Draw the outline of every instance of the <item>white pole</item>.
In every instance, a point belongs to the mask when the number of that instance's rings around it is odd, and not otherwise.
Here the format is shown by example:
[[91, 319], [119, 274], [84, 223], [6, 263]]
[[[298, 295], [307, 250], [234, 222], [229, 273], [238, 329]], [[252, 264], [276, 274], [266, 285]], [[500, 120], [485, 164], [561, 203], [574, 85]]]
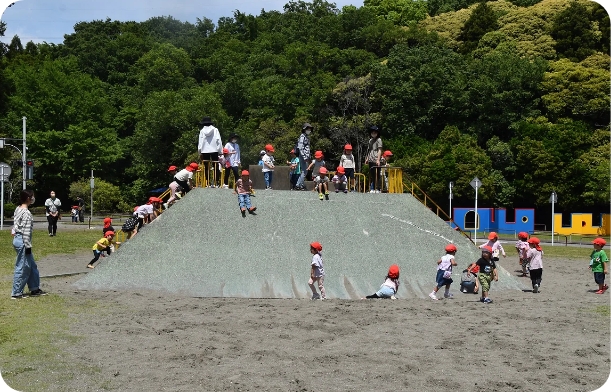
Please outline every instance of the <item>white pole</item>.
[[4, 165], [3, 165], [1, 166], [0, 167], [0, 183], [1, 181], [0, 189], [1, 195], [0, 200], [1, 198], [0, 205], [0, 231], [3, 230], [4, 212]]
[[452, 182], [450, 182], [449, 186], [450, 192], [449, 199], [449, 211], [450, 223], [450, 227], [452, 227], [452, 190]]
[[91, 198], [90, 217], [90, 222], [92, 221], [93, 217], [93, 195], [94, 183], [93, 168], [91, 171], [91, 181], [90, 186], [91, 192], [90, 190]]
[[22, 143], [23, 141], [22, 150], [22, 162], [23, 166], [22, 167], [23, 171], [22, 176], [22, 189], [25, 190], [26, 188], [26, 169], [27, 171], [26, 162], [26, 122], [27, 118], [25, 116], [22, 118], [23, 122], [23, 126]]
[[478, 217], [477, 209], [478, 193], [478, 187], [476, 187], [475, 192], [475, 218], [474, 229], [475, 227], [474, 234], [474, 242], [477, 246], [477, 237]]
[[[553, 200], [552, 203], [552, 230], [551, 245], [554, 246], [554, 206], [555, 204]], [[552, 199], [554, 195], [552, 193]]]

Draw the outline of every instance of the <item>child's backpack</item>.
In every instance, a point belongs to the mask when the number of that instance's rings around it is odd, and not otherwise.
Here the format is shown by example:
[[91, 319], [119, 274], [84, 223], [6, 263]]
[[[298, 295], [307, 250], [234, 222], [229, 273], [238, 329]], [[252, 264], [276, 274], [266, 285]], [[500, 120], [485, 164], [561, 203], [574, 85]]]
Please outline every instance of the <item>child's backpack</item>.
[[122, 226], [122, 230], [125, 232], [128, 232], [134, 230], [138, 223], [138, 219], [135, 217], [131, 217], [127, 219]]
[[476, 275], [473, 273], [468, 274], [466, 269], [461, 273], [461, 278], [460, 291], [464, 293], [474, 293], [475, 285], [476, 287], [475, 279], [477, 279]]

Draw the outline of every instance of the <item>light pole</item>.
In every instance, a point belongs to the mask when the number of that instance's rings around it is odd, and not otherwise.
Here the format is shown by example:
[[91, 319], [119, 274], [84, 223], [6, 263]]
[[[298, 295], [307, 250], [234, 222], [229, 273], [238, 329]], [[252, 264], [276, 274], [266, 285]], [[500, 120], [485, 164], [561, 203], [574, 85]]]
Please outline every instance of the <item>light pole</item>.
[[478, 241], [477, 240], [478, 217], [477, 206], [478, 196], [478, 192], [479, 186], [480, 188], [482, 184], [478, 177], [476, 176], [470, 183], [470, 184], [475, 190], [475, 213], [474, 234], [474, 242]]
[[22, 162], [23, 166], [22, 175], [22, 189], [25, 190], [26, 188], [26, 182], [27, 178], [26, 173], [26, 153], [27, 149], [26, 144], [26, 122], [27, 118], [24, 116], [22, 119], [23, 123], [22, 132]]
[[449, 183], [449, 209], [450, 225], [452, 228], [452, 210], [453, 188], [454, 184], [451, 180]]
[[555, 222], [554, 209], [555, 203], [557, 203], [557, 195], [555, 191], [552, 191], [549, 201], [551, 204], [552, 220], [551, 231], [552, 229], [551, 245], [554, 246], [554, 220]]
[[94, 185], [94, 181], [93, 168], [91, 171], [90, 187], [91, 191], [90, 192], [91, 198], [90, 217], [90, 225], [93, 218], [93, 197]]

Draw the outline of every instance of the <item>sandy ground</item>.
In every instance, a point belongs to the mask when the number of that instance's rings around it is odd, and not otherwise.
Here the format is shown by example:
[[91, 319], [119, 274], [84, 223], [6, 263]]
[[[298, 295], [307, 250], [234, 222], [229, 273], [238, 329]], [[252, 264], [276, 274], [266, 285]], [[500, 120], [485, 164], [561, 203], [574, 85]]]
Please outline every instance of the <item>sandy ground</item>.
[[[78, 343], [58, 342], [64, 362], [71, 364], [52, 390], [63, 391], [117, 390], [122, 391], [357, 391], [591, 391], [601, 386], [610, 375], [610, 320], [599, 310], [610, 303], [610, 294], [596, 295], [593, 279], [584, 260], [544, 260], [542, 293], [491, 290], [492, 305], [481, 304], [476, 295], [459, 293], [454, 286], [455, 299], [435, 301], [421, 299], [375, 300], [337, 300], [319, 301], [279, 299], [192, 298], [157, 292], [78, 291], [71, 285], [80, 275], [43, 278], [43, 288], [77, 305], [91, 304], [90, 311], [72, 315], [69, 333], [83, 338]], [[38, 262], [42, 276], [85, 272], [90, 252], [73, 255], [54, 255]], [[510, 260], [501, 263], [512, 272]], [[38, 374], [43, 379], [52, 375]]]

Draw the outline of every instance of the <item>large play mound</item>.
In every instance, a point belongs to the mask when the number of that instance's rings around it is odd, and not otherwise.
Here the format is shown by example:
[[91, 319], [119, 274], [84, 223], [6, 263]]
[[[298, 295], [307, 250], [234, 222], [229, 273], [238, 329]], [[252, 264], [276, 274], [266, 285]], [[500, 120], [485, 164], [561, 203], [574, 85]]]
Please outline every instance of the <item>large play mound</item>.
[[[408, 194], [330, 194], [330, 200], [321, 201], [315, 192], [277, 191], [258, 191], [252, 202], [257, 208], [256, 215], [240, 215], [236, 196], [230, 190], [197, 188], [192, 191], [145, 228], [110, 257], [101, 260], [97, 268], [74, 284], [81, 289], [123, 290], [158, 290], [200, 297], [291, 298], [309, 298], [311, 293], [307, 284], [312, 256], [309, 251], [309, 242], [316, 241], [322, 242], [324, 265], [326, 273], [325, 286], [328, 298], [356, 299], [377, 291], [390, 265], [396, 262], [401, 268], [399, 298], [425, 298], [434, 285], [437, 261], [444, 253], [444, 246], [451, 242], [459, 248], [456, 257], [458, 264], [453, 273], [455, 292], [459, 286], [460, 272], [479, 257], [480, 252], [468, 239], [452, 229], [441, 219]], [[522, 284], [501, 267], [499, 283], [493, 283], [493, 290], [522, 289]], [[502, 259], [500, 264], [514, 267], [515, 259]]]

